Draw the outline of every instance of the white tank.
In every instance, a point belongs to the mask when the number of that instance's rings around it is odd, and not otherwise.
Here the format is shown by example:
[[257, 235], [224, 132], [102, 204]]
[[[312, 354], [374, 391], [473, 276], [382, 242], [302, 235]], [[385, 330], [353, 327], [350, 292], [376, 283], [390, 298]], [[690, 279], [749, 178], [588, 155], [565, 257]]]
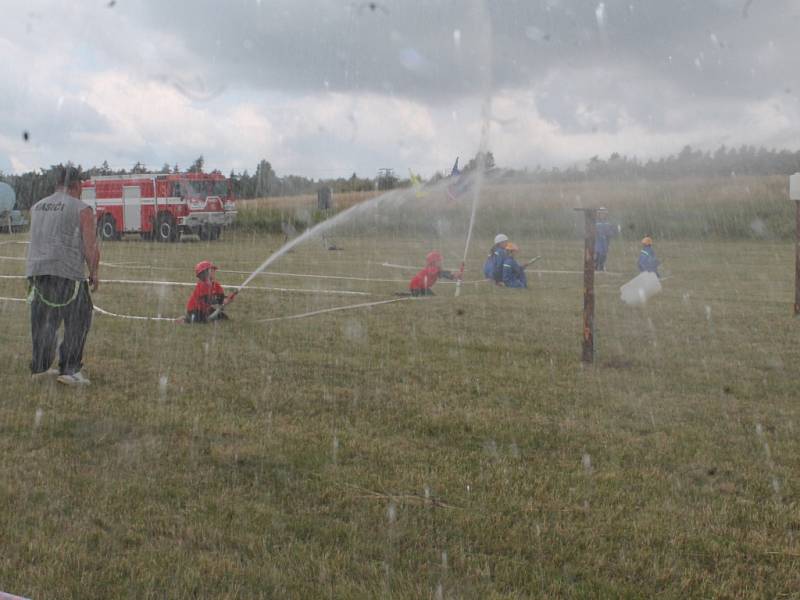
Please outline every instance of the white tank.
[[641, 306], [645, 304], [649, 298], [661, 292], [662, 288], [659, 280], [656, 274], [651, 272], [643, 272], [625, 284], [620, 288], [621, 298], [625, 304], [633, 306]]
[[790, 200], [800, 200], [800, 173], [796, 173], [791, 175], [789, 180], [790, 196]]
[[13, 209], [16, 201], [14, 189], [8, 184], [4, 182], [0, 182], [0, 215], [4, 215]]

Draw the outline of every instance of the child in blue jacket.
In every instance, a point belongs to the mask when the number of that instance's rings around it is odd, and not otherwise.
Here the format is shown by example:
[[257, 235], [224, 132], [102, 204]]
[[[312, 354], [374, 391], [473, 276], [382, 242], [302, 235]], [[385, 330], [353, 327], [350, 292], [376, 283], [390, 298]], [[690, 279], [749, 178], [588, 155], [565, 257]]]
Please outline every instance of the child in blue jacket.
[[640, 252], [638, 263], [638, 268], [640, 272], [653, 272], [660, 278], [657, 269], [660, 263], [660, 262], [656, 257], [652, 246], [653, 242], [651, 237], [647, 236], [642, 239], [642, 248]]
[[614, 225], [608, 222], [608, 211], [604, 206], [598, 209], [597, 216], [595, 246], [595, 271], [605, 271], [605, 265], [610, 244], [611, 238], [616, 237], [620, 229], [618, 225]]
[[527, 277], [523, 268], [515, 259], [514, 255], [519, 249], [515, 244], [508, 242], [505, 247], [506, 257], [503, 263], [502, 276], [502, 280], [505, 287], [514, 288], [527, 288]]
[[503, 277], [503, 264], [507, 256], [506, 245], [510, 243], [509, 239], [506, 235], [501, 233], [494, 238], [494, 244], [490, 251], [489, 255], [485, 262], [483, 271], [486, 279], [494, 281], [494, 284], [501, 285]]

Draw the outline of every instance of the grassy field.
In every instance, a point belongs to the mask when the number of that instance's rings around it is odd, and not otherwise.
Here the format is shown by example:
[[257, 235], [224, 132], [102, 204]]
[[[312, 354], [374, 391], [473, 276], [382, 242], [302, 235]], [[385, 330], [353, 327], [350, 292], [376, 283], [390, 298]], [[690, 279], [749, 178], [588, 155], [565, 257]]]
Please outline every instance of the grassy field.
[[[455, 268], [464, 238], [339, 234], [336, 252], [310, 241], [290, 253], [252, 283], [229, 308], [229, 323], [196, 327], [95, 316], [84, 362], [93, 386], [77, 391], [28, 381], [28, 309], [24, 303], [0, 301], [0, 535], [0, 590], [34, 598], [655, 598], [791, 598], [800, 591], [800, 431], [798, 322], [793, 319], [793, 246], [786, 241], [697, 239], [656, 242], [664, 266], [664, 290], [642, 309], [622, 306], [617, 288], [635, 273], [638, 231], [613, 243], [607, 273], [598, 276], [595, 367], [580, 366], [581, 274], [582, 257], [580, 239], [515, 231], [523, 257], [542, 255], [526, 292], [467, 282], [458, 298], [451, 283], [436, 284], [437, 297], [297, 319], [259, 322], [268, 318], [391, 298], [413, 273], [380, 265], [381, 261], [418, 266], [434, 243]], [[132, 240], [104, 245], [104, 279], [192, 282], [193, 263], [205, 257], [221, 265], [220, 281], [239, 284], [284, 238], [234, 230], [222, 242], [160, 245]], [[94, 303], [117, 314], [179, 316], [191, 289], [166, 285], [104, 283]], [[22, 274], [25, 245], [0, 244], [0, 273]], [[471, 247], [466, 279], [476, 280], [489, 239], [482, 231]], [[20, 298], [26, 293], [20, 280], [0, 279], [0, 296]], [[25, 236], [2, 236], [0, 242], [21, 241]]]
[[[723, 178], [670, 180], [666, 181], [574, 182], [526, 185], [500, 180], [489, 188], [490, 210], [482, 210], [475, 232], [490, 239], [500, 229], [515, 237], [560, 238], [574, 239], [583, 235], [583, 220], [572, 208], [608, 206], [612, 220], [622, 225], [624, 239], [638, 240], [647, 232], [658, 240], [713, 239], [793, 240], [795, 233], [794, 204], [788, 200], [788, 177], [731, 176]], [[282, 222], [290, 223], [299, 230], [323, 220], [327, 216], [316, 209], [316, 196], [294, 196], [239, 201], [238, 229], [243, 232], [282, 233]], [[403, 214], [400, 220], [411, 235], [431, 234], [431, 215], [426, 214], [425, 205], [430, 201], [434, 206], [433, 220], [457, 216], [463, 208], [444, 200], [444, 184], [424, 191], [415, 215]], [[339, 211], [374, 197], [377, 191], [334, 195], [334, 210]]]

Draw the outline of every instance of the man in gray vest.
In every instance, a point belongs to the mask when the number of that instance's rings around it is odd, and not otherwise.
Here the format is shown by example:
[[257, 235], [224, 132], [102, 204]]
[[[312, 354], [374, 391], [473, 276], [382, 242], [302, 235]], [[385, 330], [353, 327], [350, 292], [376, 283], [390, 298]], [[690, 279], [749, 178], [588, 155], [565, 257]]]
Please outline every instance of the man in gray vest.
[[[96, 239], [93, 209], [80, 200], [81, 190], [81, 173], [78, 169], [69, 165], [58, 167], [56, 190], [53, 194], [37, 202], [31, 209], [30, 243], [28, 252], [26, 274], [30, 284], [31, 324], [33, 352], [31, 371], [34, 379], [56, 376], [59, 382], [69, 385], [89, 385], [89, 380], [81, 373], [83, 349], [90, 328], [93, 307], [89, 290], [95, 291], [99, 285], [98, 272], [100, 254]], [[63, 320], [64, 326], [63, 338], [59, 348], [59, 368], [51, 368], [55, 357], [57, 333]], [[84, 264], [88, 267], [89, 274], [87, 283]]]

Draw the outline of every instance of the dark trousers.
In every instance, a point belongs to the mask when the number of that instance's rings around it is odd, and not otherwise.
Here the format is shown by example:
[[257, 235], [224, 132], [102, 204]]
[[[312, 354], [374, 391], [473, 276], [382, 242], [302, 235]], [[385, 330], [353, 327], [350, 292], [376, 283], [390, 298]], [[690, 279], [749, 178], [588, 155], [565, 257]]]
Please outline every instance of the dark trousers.
[[203, 323], [220, 320], [227, 320], [228, 316], [222, 311], [217, 312], [216, 316], [212, 316], [215, 312], [208, 313], [198, 310], [196, 311], [189, 311], [186, 316], [185, 322], [189, 324], [198, 323]]
[[435, 295], [433, 291], [429, 288], [424, 288], [420, 289], [411, 289], [411, 297], [431, 296]]
[[84, 347], [91, 325], [93, 307], [87, 282], [80, 282], [76, 296], [72, 300], [75, 289], [75, 281], [55, 276], [38, 276], [30, 279], [35, 290], [31, 304], [31, 326], [33, 353], [31, 368], [32, 373], [44, 372], [50, 368], [55, 357], [56, 349], [57, 333], [62, 321], [64, 325], [63, 338], [59, 348], [59, 369], [62, 374], [72, 374], [81, 370]]
[[607, 253], [595, 253], [595, 271], [605, 271], [605, 266], [607, 255]]

